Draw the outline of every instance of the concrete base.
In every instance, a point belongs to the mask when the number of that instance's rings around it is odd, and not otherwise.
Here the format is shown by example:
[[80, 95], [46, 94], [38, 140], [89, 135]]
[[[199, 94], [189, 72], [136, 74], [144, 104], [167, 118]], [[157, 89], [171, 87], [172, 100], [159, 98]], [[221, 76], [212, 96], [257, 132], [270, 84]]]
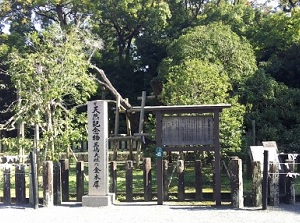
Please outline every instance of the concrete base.
[[87, 207], [93, 207], [108, 206], [114, 203], [115, 197], [115, 195], [113, 194], [109, 194], [105, 196], [103, 196], [87, 195], [82, 197], [82, 206]]

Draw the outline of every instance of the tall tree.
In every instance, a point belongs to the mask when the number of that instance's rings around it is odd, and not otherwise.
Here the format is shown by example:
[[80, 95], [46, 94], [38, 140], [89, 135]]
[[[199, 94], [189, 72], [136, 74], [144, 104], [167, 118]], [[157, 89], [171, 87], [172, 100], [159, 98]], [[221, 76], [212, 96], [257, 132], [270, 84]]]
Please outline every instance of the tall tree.
[[[90, 62], [86, 53], [85, 39], [81, 31], [74, 29], [65, 32], [57, 26], [54, 26], [49, 29], [40, 33], [34, 32], [28, 35], [27, 52], [21, 53], [16, 51], [10, 54], [9, 61], [9, 68], [8, 72], [15, 87], [18, 91], [20, 101], [15, 108], [17, 112], [5, 125], [14, 125], [15, 121], [20, 120], [24, 121], [29, 125], [33, 123], [40, 126], [43, 132], [43, 136], [48, 143], [47, 147], [51, 153], [53, 158], [55, 141], [61, 143], [65, 139], [70, 139], [74, 130], [72, 123], [80, 122], [76, 114], [76, 106], [85, 103], [88, 99], [96, 90], [96, 85], [93, 77], [89, 75], [88, 70], [90, 66]], [[2, 128], [7, 127], [2, 124]], [[68, 145], [69, 141], [64, 143]]]
[[243, 116], [245, 112], [245, 106], [240, 103], [240, 97], [242, 93], [242, 89], [245, 85], [246, 81], [253, 76], [257, 69], [254, 54], [251, 45], [245, 40], [240, 38], [233, 32], [229, 26], [225, 26], [219, 23], [214, 23], [209, 25], [196, 27], [187, 31], [187, 33], [181, 36], [170, 45], [168, 49], [168, 57], [164, 60], [160, 66], [159, 75], [163, 82], [163, 86], [161, 96], [162, 101], [167, 104], [204, 104], [227, 103], [232, 104], [232, 108], [222, 113], [221, 123], [223, 127], [221, 131], [222, 146], [229, 151], [234, 152], [239, 151], [242, 145], [243, 131]]

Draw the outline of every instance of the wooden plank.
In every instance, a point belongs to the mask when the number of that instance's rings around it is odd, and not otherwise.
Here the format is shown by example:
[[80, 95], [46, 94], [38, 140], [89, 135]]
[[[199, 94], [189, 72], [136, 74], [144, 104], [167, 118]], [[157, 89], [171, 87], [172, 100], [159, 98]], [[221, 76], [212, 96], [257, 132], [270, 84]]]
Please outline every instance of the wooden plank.
[[221, 171], [220, 167], [221, 161], [220, 147], [219, 136], [220, 131], [219, 128], [219, 112], [218, 110], [214, 110], [214, 133], [215, 139], [214, 143], [215, 149], [215, 167], [214, 165], [215, 173], [215, 189], [214, 194], [215, 192], [215, 198], [216, 204], [217, 206], [221, 205]]
[[162, 144], [167, 146], [170, 145], [176, 146], [195, 145], [209, 145], [213, 144], [214, 140], [213, 131], [213, 118], [210, 114], [210, 116], [164, 116], [162, 120]]
[[[142, 95], [141, 108], [139, 122], [139, 127], [138, 131], [140, 131], [137, 133], [143, 133], [144, 119], [144, 109], [146, 101], [146, 91], [142, 91]], [[138, 142], [137, 149], [136, 162], [136, 166], [139, 166], [140, 162], [141, 154], [141, 143], [143, 142], [139, 141]]]

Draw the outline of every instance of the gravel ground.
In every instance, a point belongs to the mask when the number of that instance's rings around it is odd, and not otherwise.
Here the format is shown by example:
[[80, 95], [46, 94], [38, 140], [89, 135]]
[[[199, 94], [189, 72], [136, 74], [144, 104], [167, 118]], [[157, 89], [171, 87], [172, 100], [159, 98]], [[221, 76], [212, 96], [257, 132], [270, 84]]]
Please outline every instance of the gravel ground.
[[83, 207], [79, 204], [73, 203], [65, 203], [60, 206], [48, 207], [42, 207], [35, 209], [30, 207], [12, 206], [5, 206], [0, 203], [0, 216], [1, 222], [5, 221], [9, 223], [35, 223], [39, 222], [74, 223], [96, 222], [107, 223], [134, 223], [139, 222], [143, 223], [154, 222], [158, 223], [163, 222], [178, 223], [176, 222], [185, 223], [185, 222], [194, 223], [198, 222], [205, 223], [231, 223], [235, 222], [240, 223], [300, 223], [300, 203], [293, 205], [286, 205], [282, 204], [278, 207], [272, 207], [268, 206], [267, 210], [263, 210], [256, 208], [251, 208], [247, 207], [242, 209], [235, 209], [229, 206], [223, 206], [219, 207], [213, 206], [183, 206], [173, 203], [166, 203], [157, 206], [155, 202], [149, 203], [138, 203], [118, 203], [110, 206], [93, 208]]

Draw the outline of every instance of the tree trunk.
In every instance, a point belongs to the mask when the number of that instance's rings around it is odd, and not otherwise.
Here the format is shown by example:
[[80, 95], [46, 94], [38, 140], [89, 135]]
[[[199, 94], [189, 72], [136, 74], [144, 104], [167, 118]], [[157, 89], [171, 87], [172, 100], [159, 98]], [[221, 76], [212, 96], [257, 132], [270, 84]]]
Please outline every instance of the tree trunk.
[[51, 106], [52, 105], [48, 104], [46, 113], [47, 123], [47, 132], [49, 135], [47, 144], [47, 148], [45, 156], [46, 154], [47, 156], [47, 151], [50, 151], [50, 159], [52, 159], [53, 161], [54, 155], [54, 149], [53, 132], [53, 128], [52, 117]]

